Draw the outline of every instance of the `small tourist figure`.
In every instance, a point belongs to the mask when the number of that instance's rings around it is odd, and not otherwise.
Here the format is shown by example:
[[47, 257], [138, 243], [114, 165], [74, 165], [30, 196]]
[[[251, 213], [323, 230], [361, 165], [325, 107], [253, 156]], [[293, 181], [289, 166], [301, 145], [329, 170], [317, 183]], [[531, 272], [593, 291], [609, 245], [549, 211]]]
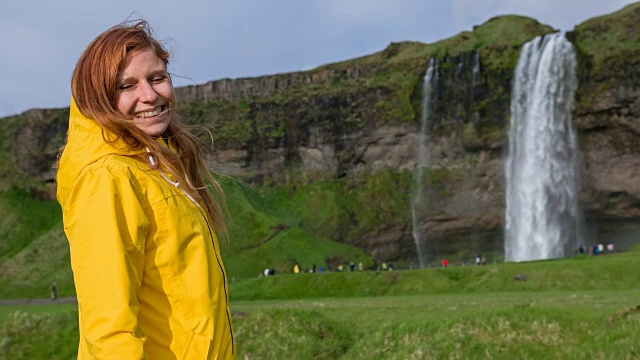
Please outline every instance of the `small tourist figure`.
[[57, 284], [55, 281], [51, 283], [50, 288], [50, 296], [51, 300], [56, 300], [57, 298]]

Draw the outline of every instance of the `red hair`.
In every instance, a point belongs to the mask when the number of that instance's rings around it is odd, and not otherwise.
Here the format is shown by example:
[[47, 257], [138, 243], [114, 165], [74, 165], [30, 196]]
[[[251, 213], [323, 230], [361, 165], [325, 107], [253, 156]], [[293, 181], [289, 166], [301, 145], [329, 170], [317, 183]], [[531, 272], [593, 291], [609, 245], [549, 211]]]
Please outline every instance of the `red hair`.
[[[169, 138], [178, 151], [174, 152], [159, 143], [152, 137], [136, 127], [131, 118], [119, 112], [117, 108], [117, 76], [124, 70], [127, 58], [134, 51], [150, 49], [167, 65], [171, 55], [154, 36], [148, 23], [143, 20], [132, 22], [126, 22], [112, 27], [96, 37], [87, 47], [80, 57], [74, 70], [71, 82], [72, 95], [81, 113], [99, 124], [103, 130], [103, 137], [106, 142], [114, 143], [121, 139], [132, 149], [137, 150], [148, 147], [160, 166], [175, 176], [181, 184], [186, 184], [185, 190], [205, 207], [208, 216], [218, 231], [226, 234], [222, 210], [225, 205], [224, 194], [219, 184], [204, 165], [203, 154], [200, 141], [188, 131], [188, 127], [177, 122], [175, 118], [175, 99], [170, 99], [168, 106], [171, 120], [163, 137]], [[213, 188], [214, 194], [208, 191], [208, 185]]]

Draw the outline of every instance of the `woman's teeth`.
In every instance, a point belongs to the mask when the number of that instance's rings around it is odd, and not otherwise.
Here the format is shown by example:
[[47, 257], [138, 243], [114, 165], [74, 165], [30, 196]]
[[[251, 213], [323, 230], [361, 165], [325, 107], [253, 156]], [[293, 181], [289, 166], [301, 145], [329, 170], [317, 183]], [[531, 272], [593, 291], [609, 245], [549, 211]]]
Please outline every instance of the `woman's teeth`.
[[142, 119], [155, 116], [160, 115], [162, 111], [162, 109], [161, 107], [157, 107], [159, 108], [155, 108], [153, 111], [149, 111], [136, 113], [135, 117], [138, 118], [142, 118]]

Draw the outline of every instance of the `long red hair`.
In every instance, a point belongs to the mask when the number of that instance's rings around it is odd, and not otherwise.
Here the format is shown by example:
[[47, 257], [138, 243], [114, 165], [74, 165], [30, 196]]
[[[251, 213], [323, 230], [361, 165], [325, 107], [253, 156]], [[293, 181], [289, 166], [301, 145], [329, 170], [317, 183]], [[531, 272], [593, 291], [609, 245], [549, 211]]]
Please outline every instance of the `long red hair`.
[[[209, 218], [213, 223], [217, 231], [226, 234], [223, 209], [226, 205], [222, 188], [204, 165], [202, 143], [188, 131], [188, 127], [179, 123], [175, 115], [175, 103], [168, 104], [171, 121], [163, 137], [168, 138], [175, 147], [175, 152], [162, 145], [151, 136], [137, 128], [130, 117], [120, 113], [117, 109], [117, 77], [124, 69], [128, 55], [135, 51], [150, 49], [168, 65], [170, 54], [154, 36], [148, 23], [143, 20], [127, 22], [112, 27], [96, 37], [87, 47], [80, 57], [74, 70], [71, 82], [72, 95], [81, 113], [96, 122], [102, 127], [104, 140], [111, 143], [122, 140], [135, 151], [148, 147], [159, 165], [166, 171], [172, 174], [182, 184], [187, 184], [183, 188], [204, 207]], [[208, 190], [209, 186], [213, 190], [213, 194]]]

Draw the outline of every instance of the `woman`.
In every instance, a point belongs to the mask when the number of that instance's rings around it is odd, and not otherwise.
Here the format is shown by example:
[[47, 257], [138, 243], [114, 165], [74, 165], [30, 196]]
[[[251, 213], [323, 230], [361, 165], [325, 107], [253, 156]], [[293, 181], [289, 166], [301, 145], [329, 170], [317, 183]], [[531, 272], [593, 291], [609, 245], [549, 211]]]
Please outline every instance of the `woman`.
[[[72, 94], [68, 139], [59, 162], [57, 197], [63, 210], [65, 232], [70, 245], [71, 262], [78, 300], [80, 332], [79, 359], [226, 359], [235, 357], [226, 279], [216, 234], [225, 231], [221, 208], [215, 200], [223, 201], [220, 188], [205, 168], [197, 140], [174, 117], [175, 95], [167, 67], [169, 54], [152, 35], [148, 23], [142, 21], [114, 26], [93, 40], [78, 60], [71, 82]], [[208, 185], [218, 193], [215, 198], [207, 189]]]

